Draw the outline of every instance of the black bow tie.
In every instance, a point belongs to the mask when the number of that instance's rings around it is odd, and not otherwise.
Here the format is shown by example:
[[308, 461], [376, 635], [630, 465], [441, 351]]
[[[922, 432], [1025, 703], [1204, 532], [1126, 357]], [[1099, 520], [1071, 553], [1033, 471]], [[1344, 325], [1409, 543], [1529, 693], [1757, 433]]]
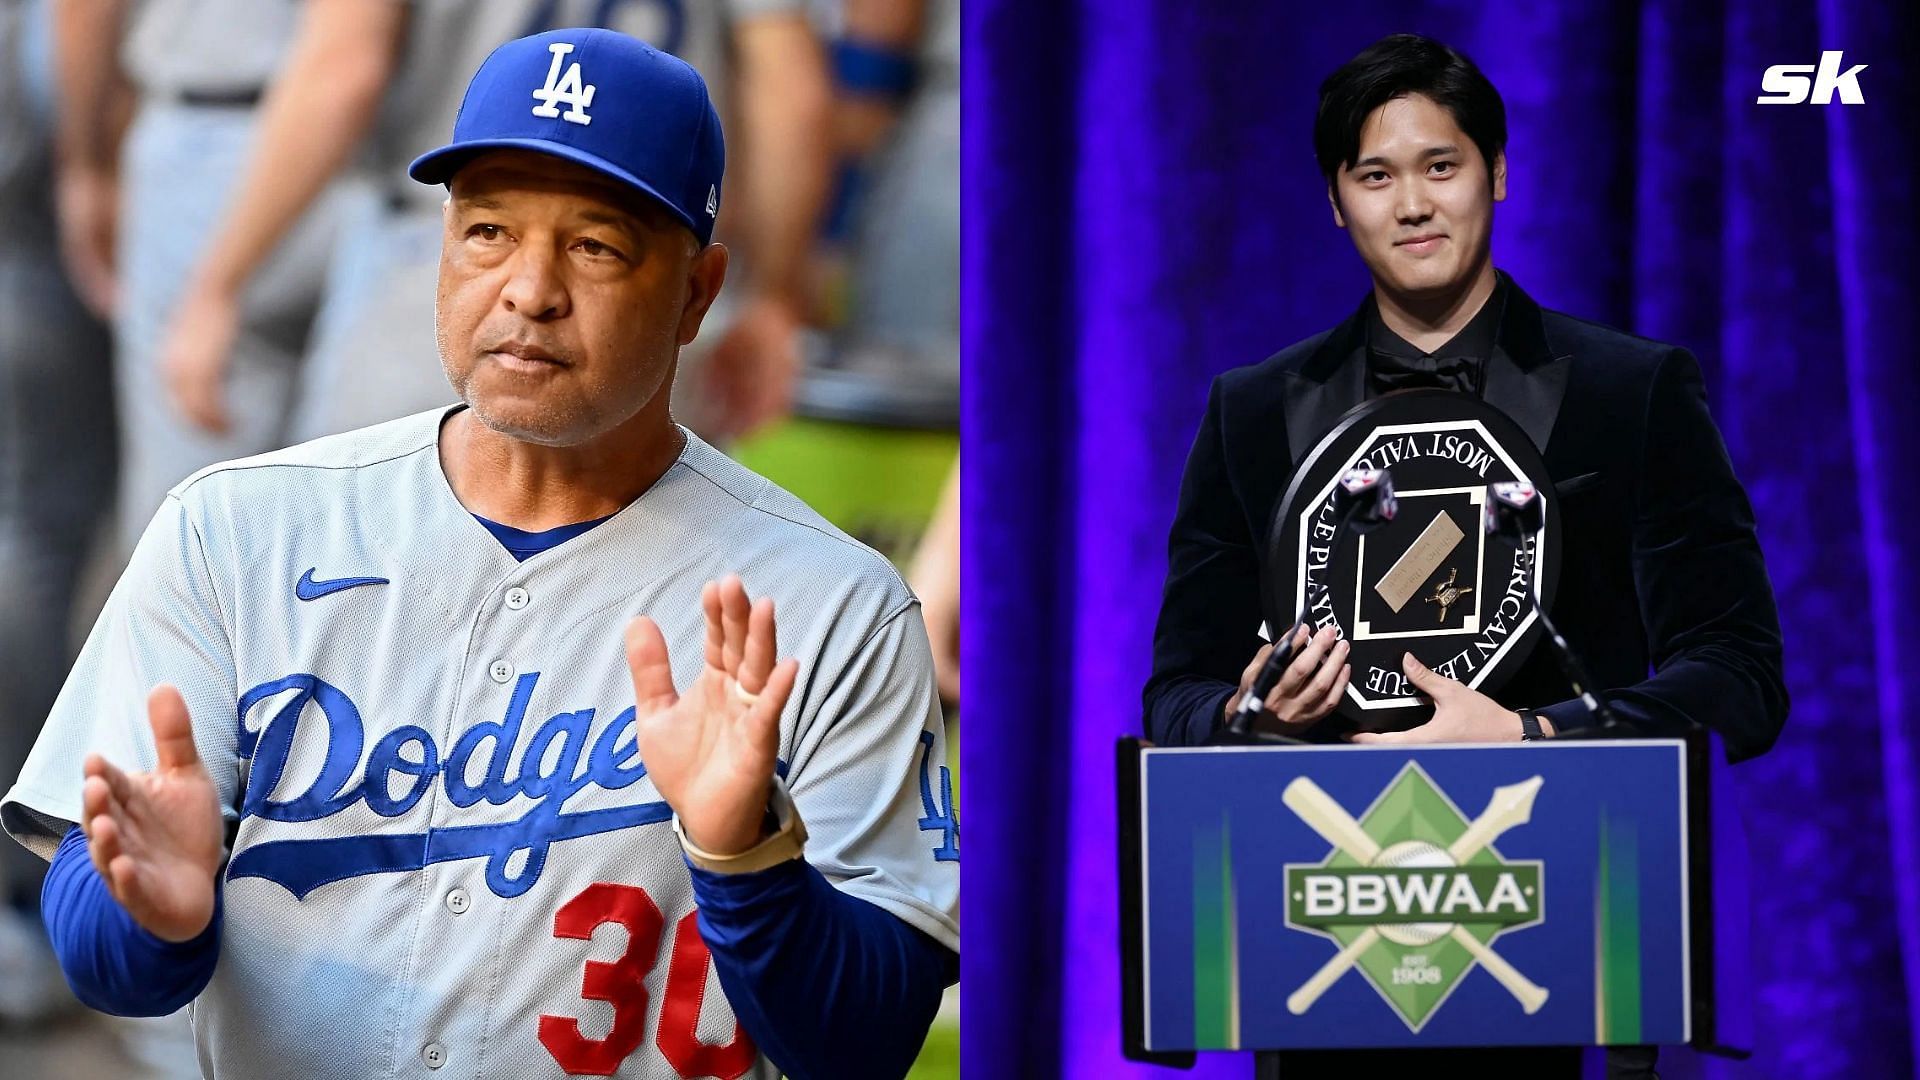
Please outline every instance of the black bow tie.
[[1375, 348], [1368, 351], [1368, 372], [1376, 390], [1381, 393], [1410, 388], [1436, 388], [1471, 394], [1478, 392], [1482, 363], [1478, 358], [1462, 355], [1408, 356]]

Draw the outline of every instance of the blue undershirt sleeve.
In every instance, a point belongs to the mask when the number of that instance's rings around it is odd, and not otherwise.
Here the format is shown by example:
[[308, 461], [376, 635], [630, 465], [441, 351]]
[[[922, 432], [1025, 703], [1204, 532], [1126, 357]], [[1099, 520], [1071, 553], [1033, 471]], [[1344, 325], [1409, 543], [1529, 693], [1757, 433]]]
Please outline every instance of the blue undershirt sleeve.
[[49, 867], [42, 893], [42, 913], [61, 968], [77, 999], [94, 1010], [121, 1016], [165, 1016], [188, 1004], [208, 985], [216, 966], [222, 918], [220, 894], [216, 887], [215, 912], [207, 929], [190, 942], [170, 943], [141, 928], [114, 898], [92, 864], [83, 832], [74, 826], [63, 839]]
[[958, 955], [879, 906], [835, 888], [811, 863], [798, 859], [748, 874], [719, 874], [690, 866], [701, 934], [710, 951], [718, 978], [739, 1020], [761, 1051], [793, 1080], [900, 1080], [914, 1062], [939, 1005], [944, 987], [958, 978]]

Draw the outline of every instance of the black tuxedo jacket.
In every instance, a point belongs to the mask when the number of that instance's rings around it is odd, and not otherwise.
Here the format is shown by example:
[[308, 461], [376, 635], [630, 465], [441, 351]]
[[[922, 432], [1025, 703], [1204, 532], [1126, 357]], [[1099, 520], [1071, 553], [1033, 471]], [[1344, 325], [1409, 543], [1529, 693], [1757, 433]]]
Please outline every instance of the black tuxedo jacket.
[[[1788, 710], [1778, 618], [1750, 507], [1709, 412], [1698, 363], [1687, 351], [1541, 308], [1509, 280], [1509, 296], [1486, 375], [1484, 399], [1513, 418], [1542, 450], [1562, 512], [1563, 563], [1552, 614], [1622, 718], [1649, 734], [1676, 734], [1696, 723], [1718, 731], [1733, 761], [1757, 755], [1774, 743]], [[1342, 414], [1365, 399], [1365, 307], [1337, 327], [1216, 379], [1186, 467], [1169, 544], [1169, 570], [1154, 641], [1153, 671], [1144, 693], [1147, 737], [1162, 745], [1196, 745], [1218, 728], [1243, 671], [1262, 643], [1259, 563], [1276, 507], [1295, 466]], [[1591, 722], [1543, 641], [1495, 698], [1509, 707], [1534, 706], [1562, 730]], [[1315, 730], [1322, 738], [1351, 729], [1337, 713]]]

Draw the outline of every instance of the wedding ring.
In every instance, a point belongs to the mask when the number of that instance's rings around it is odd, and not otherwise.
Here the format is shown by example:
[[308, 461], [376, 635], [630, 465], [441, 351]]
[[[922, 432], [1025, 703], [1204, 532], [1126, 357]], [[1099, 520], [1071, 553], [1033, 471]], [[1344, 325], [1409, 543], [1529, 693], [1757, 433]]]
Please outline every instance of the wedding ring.
[[756, 705], [759, 699], [759, 695], [747, 692], [737, 680], [729, 678], [728, 683], [735, 698], [750, 707]]

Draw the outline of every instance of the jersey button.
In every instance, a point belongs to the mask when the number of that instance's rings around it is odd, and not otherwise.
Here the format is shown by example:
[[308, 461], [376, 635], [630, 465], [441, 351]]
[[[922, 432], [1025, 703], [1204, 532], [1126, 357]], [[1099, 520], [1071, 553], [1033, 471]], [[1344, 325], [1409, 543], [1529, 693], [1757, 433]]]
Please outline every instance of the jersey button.
[[455, 888], [448, 893], [445, 898], [445, 904], [449, 911], [456, 915], [464, 914], [470, 907], [470, 897], [466, 890], [459, 888]]
[[504, 596], [505, 607], [517, 611], [526, 608], [530, 601], [530, 595], [523, 587], [514, 587], [507, 590]]
[[496, 683], [505, 684], [513, 678], [514, 672], [513, 666], [503, 660], [496, 660], [490, 665], [489, 674]]
[[446, 1052], [444, 1047], [436, 1042], [430, 1042], [421, 1049], [421, 1056], [423, 1061], [429, 1069], [437, 1070], [446, 1063]]

